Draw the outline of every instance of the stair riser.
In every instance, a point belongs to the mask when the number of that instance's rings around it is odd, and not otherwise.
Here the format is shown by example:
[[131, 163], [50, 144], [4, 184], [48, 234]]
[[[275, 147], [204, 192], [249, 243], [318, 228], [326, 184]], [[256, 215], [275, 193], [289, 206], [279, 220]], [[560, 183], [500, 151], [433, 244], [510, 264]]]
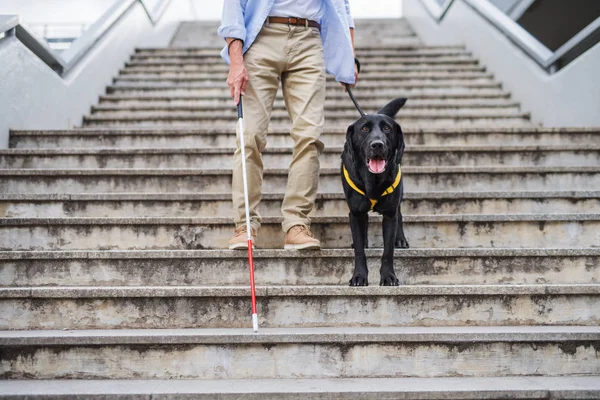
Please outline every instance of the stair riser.
[[[494, 295], [416, 296], [312, 296], [258, 297], [258, 312], [260, 325], [265, 328], [372, 326], [451, 326], [544, 325], [581, 325], [594, 326], [600, 323], [600, 295]], [[249, 296], [239, 297], [135, 297], [56, 299], [12, 299], [0, 300], [0, 329], [7, 330], [34, 329], [155, 329], [198, 328], [243, 328], [248, 326], [250, 306]]]
[[[0, 155], [0, 168], [9, 169], [108, 168], [230, 168], [232, 164], [232, 154], [174, 154], [78, 155], [35, 155], [31, 156], [17, 155]], [[403, 158], [403, 166], [467, 166], [490, 165], [523, 166], [600, 166], [600, 151], [588, 150], [577, 151], [536, 151], [514, 152], [413, 152], [407, 151]], [[288, 168], [292, 159], [292, 154], [268, 153], [263, 154], [264, 168]], [[335, 168], [340, 166], [340, 153], [326, 152], [320, 156], [320, 165], [325, 168]]]
[[[0, 218], [51, 218], [74, 217], [193, 217], [234, 216], [230, 198], [225, 198], [220, 200], [175, 200], [171, 201], [155, 200], [108, 200], [73, 201], [69, 200], [43, 201], [18, 200], [0, 201]], [[402, 202], [403, 215], [441, 214], [503, 214], [526, 213], [577, 213], [583, 210], [588, 213], [600, 213], [600, 199], [564, 198], [538, 199], [515, 199], [498, 198], [496, 199], [408, 199]], [[317, 199], [315, 208], [310, 215], [323, 216], [348, 215], [348, 209], [345, 199]], [[259, 209], [262, 216], [280, 216], [281, 199], [263, 199]]]
[[[424, 85], [428, 86], [439, 85], [444, 87], [448, 85], [482, 87], [497, 87], [501, 85], [488, 77], [454, 77], [442, 76], [444, 77], [426, 76], [411, 77], [410, 76], [401, 78], [389, 77], [384, 77], [377, 79], [367, 77], [364, 79], [360, 80], [360, 89], [379, 88], [402, 87], [406, 85]], [[214, 77], [183, 77], [161, 76], [145, 75], [124, 75], [113, 79], [113, 83], [126, 85], [145, 84], [151, 85], [160, 84], [208, 85], [211, 87], [221, 87], [226, 79], [225, 74], [220, 74]], [[332, 79], [326, 79], [328, 89], [338, 88], [340, 84]]]
[[[375, 60], [382, 59], [387, 59], [400, 61], [407, 58], [421, 58], [426, 59], [451, 58], [462, 59], [466, 58], [471, 59], [471, 53], [463, 49], [449, 49], [413, 50], [391, 49], [389, 50], [379, 49], [369, 51], [361, 50], [357, 50], [356, 54], [367, 63], [376, 64]], [[221, 49], [210, 49], [206, 50], [188, 50], [181, 51], [177, 50], [165, 52], [137, 52], [131, 56], [131, 60], [138, 60], [143, 61], [148, 60], [171, 61], [175, 60], [180, 61], [188, 61], [222, 60], [220, 53]]]
[[228, 345], [134, 345], [75, 347], [65, 346], [43, 347], [12, 347], [5, 350], [0, 372], [0, 377], [16, 379], [100, 378], [111, 379], [229, 379], [260, 378], [415, 377], [458, 376], [490, 377], [495, 376], [558, 375], [591, 375], [600, 373], [600, 357], [597, 350], [600, 344], [596, 342], [536, 343], [513, 343], [493, 342], [458, 345], [417, 343], [326, 344]]
[[[361, 84], [365, 82], [378, 81], [387, 81], [391, 80], [398, 81], [416, 79], [463, 79], [467, 80], [492, 79], [494, 76], [490, 73], [476, 70], [472, 71], [466, 70], [442, 71], [430, 70], [412, 70], [408, 67], [403, 70], [399, 70], [386, 72], [376, 71], [361, 71], [360, 80]], [[182, 79], [183, 81], [196, 80], [221, 82], [228, 77], [226, 71], [201, 72], [160, 68], [125, 68], [120, 71], [119, 79], [128, 79], [143, 80], [148, 78], [153, 79]], [[334, 82], [335, 78], [328, 74], [326, 78], [328, 82]]]
[[[235, 136], [231, 134], [182, 134], [166, 131], [164, 135], [149, 135], [137, 134], [133, 135], [95, 134], [60, 136], [31, 136], [13, 135], [10, 139], [10, 148], [77, 148], [84, 147], [89, 148], [110, 147], [157, 148], [197, 147], [235, 147]], [[405, 132], [405, 141], [409, 144], [446, 145], [450, 146], [465, 145], [568, 145], [596, 143], [600, 141], [600, 133], [579, 134], [561, 133], [546, 133], [542, 134], [530, 133], [499, 134], [493, 133], [450, 133], [446, 134]], [[289, 135], [275, 134], [268, 134], [268, 145], [274, 147], [289, 147], [293, 145], [293, 141]], [[345, 136], [341, 129], [339, 133], [325, 133], [321, 138], [326, 147], [343, 145], [345, 141]]]
[[[143, 107], [153, 110], [162, 107], [181, 107], [190, 110], [203, 110], [207, 112], [223, 113], [227, 112], [232, 113], [232, 100], [224, 97], [214, 99], [154, 98], [133, 98], [114, 96], [104, 96], [100, 101], [100, 107], [93, 107], [92, 110], [106, 109], [123, 110], [130, 108]], [[451, 110], [458, 111], [466, 109], [497, 108], [504, 109], [519, 110], [518, 103], [508, 99], [481, 99], [477, 100], [461, 99], [446, 100], [440, 99], [412, 99], [402, 108], [403, 112], [410, 110]], [[334, 113], [355, 111], [354, 104], [333, 99], [325, 101], [325, 109], [327, 113]], [[387, 101], [370, 100], [361, 102], [361, 106], [365, 112], [375, 112], [384, 105]], [[284, 104], [282, 100], [277, 100], [274, 104], [274, 113], [286, 113]]]
[[[425, 66], [434, 65], [479, 65], [478, 60], [468, 56], [444, 56], [430, 57], [418, 56], [398, 57], [368, 57], [361, 60], [366, 64], [380, 66], [392, 66], [415, 65]], [[126, 65], [151, 66], [187, 65], [185, 64], [214, 66], [219, 65], [227, 66], [219, 55], [200, 57], [137, 57], [133, 56]]]
[[[404, 129], [436, 129], [459, 128], [489, 128], [500, 125], [507, 128], [522, 128], [531, 127], [531, 123], [526, 115], [517, 115], [513, 117], [467, 117], [442, 117], [434, 119], [430, 116], [412, 119], [404, 118], [400, 121]], [[85, 117], [83, 127], [88, 128], [148, 128], [152, 129], [159, 128], [204, 128], [208, 125], [217, 125], [232, 122], [228, 119], [212, 120], [214, 121], [182, 118], [162, 117], [150, 117], [142, 119], [125, 119], [119, 120], [113, 119], [91, 120]], [[342, 126], [346, 127], [357, 119], [345, 119], [337, 121], [335, 126], [330, 125], [326, 125], [324, 129], [329, 130]], [[286, 124], [285, 129], [291, 129], [291, 126]]]
[[[130, 259], [0, 260], [0, 285], [7, 286], [184, 286], [248, 285], [248, 272], [243, 266], [247, 261], [241, 258], [200, 258]], [[555, 284], [600, 283], [600, 258], [592, 256], [561, 257], [420, 257], [398, 256], [396, 260], [396, 273], [402, 284], [410, 285], [425, 284], [437, 285], [464, 284], [530, 284], [551, 283]], [[258, 250], [255, 254], [256, 279], [257, 285], [346, 285], [353, 271], [353, 257], [261, 258]], [[377, 284], [380, 257], [369, 257], [368, 261], [373, 286]]]
[[[79, 250], [175, 249], [186, 250], [227, 248], [233, 229], [231, 224], [160, 224], [154, 225], [100, 225], [96, 224], [33, 226], [0, 226], [0, 250]], [[600, 220], [567, 222], [557, 221], [471, 222], [405, 222], [405, 232], [412, 248], [490, 247], [494, 248], [569, 247], [585, 248], [597, 246], [600, 232]], [[349, 248], [352, 242], [349, 224], [344, 222], [334, 223], [313, 223], [312, 229], [324, 248]], [[278, 223], [263, 224], [256, 243], [259, 248], [283, 248], [283, 234]], [[369, 230], [369, 242], [372, 247], [382, 247], [381, 222], [373, 221]]]
[[[377, 95], [377, 99], [381, 99], [383, 104], [387, 101], [397, 97], [405, 97], [429, 95], [439, 97], [457, 95], [461, 95], [471, 98], [476, 98], [479, 96], [484, 96], [488, 97], [492, 95], [506, 97], [498, 85], [487, 87], [450, 86], [444, 87], [437, 85], [431, 87], [400, 85], [390, 90], [389, 86], [372, 88], [361, 88], [361, 97], [364, 96], [372, 98]], [[217, 88], [203, 87], [190, 87], [174, 85], [148, 85], [144, 86], [140, 85], [126, 85], [121, 86], [111, 86], [107, 87], [107, 94], [133, 95], [186, 96], [203, 96], [207, 98], [216, 97], [224, 97], [229, 94], [229, 89], [225, 86]], [[331, 85], [331, 91], [339, 91], [343, 89], [339, 86], [335, 86]]]
[[[72, 174], [68, 176], [48, 176], [40, 175], [18, 176], [3, 176], [0, 180], [0, 192], [7, 193], [226, 193], [231, 191], [231, 174], [213, 175], [181, 175], [177, 174], [148, 176], [126, 175], [95, 175], [89, 176]], [[524, 190], [536, 191], [545, 190], [579, 190], [583, 188], [600, 188], [600, 173], [588, 172], [508, 173], [457, 173], [413, 174], [404, 173], [405, 192], [452, 191], [458, 190], [469, 191], [501, 191]], [[266, 174], [262, 187], [263, 193], [283, 193], [287, 183], [287, 176]], [[339, 175], [321, 174], [319, 187], [320, 193], [338, 193], [342, 191], [341, 179]]]
[[[237, 112], [231, 108], [231, 101], [225, 101], [217, 105], [203, 105], [195, 103], [176, 102], [174, 105], [169, 102], [156, 103], [143, 101], [131, 104], [110, 104], [92, 108], [92, 116], [102, 116], [106, 117], [117, 116], [138, 116], [151, 113], [164, 114], [176, 114], [188, 117], [205, 118], [223, 118], [228, 119], [237, 117]], [[517, 106], [494, 105], [488, 108], [483, 104], [462, 106], [453, 104], [437, 104], [433, 107], [414, 105], [403, 107], [400, 117], [415, 118], [416, 116], [429, 115], [433, 118], [437, 118], [451, 114], [455, 116], [474, 115], [509, 115], [522, 114]], [[337, 104], [332, 108], [327, 108], [325, 114], [325, 120], [348, 118], [352, 119], [358, 116], [353, 104]], [[289, 116], [283, 107], [275, 107], [270, 121], [289, 120]], [[376, 112], [382, 105], [373, 106], [371, 111], [364, 105], [360, 106], [367, 112]]]

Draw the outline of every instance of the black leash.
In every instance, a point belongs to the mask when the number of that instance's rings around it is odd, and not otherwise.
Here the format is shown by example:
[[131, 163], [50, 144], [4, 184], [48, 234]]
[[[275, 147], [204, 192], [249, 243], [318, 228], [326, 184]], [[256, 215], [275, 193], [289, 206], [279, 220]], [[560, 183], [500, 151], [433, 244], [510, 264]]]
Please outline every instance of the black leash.
[[366, 116], [366, 113], [362, 110], [354, 96], [348, 84], [345, 84], [346, 89], [354, 105], [362, 117]]

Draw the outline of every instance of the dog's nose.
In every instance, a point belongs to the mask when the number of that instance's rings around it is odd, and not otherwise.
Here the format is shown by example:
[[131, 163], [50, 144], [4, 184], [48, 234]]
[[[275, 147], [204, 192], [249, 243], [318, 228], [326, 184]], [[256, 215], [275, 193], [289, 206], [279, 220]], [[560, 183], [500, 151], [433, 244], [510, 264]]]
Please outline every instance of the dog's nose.
[[374, 150], [382, 150], [384, 146], [384, 145], [383, 141], [377, 140], [372, 142], [371, 141], [370, 148]]

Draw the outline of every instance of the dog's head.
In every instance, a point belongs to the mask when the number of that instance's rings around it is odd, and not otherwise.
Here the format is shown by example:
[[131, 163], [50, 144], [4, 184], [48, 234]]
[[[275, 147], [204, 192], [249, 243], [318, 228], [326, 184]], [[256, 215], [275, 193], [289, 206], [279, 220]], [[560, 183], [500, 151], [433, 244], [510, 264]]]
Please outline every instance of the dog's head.
[[400, 164], [405, 147], [403, 135], [400, 125], [394, 119], [395, 115], [406, 102], [407, 98], [399, 98], [390, 102], [375, 114], [370, 114], [362, 117], [353, 124], [348, 127], [346, 138], [346, 150], [355, 163], [365, 163], [370, 173], [375, 174], [380, 174], [385, 172], [386, 168], [394, 163]]

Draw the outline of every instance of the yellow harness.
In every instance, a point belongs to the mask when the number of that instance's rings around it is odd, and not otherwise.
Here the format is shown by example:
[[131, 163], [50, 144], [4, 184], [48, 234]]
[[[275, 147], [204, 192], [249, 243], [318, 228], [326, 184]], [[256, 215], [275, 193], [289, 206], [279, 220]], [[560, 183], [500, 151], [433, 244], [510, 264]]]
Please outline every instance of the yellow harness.
[[[344, 176], [346, 181], [351, 188], [360, 194], [366, 197], [365, 192], [358, 187], [351, 179], [344, 164], [343, 169]], [[401, 170], [400, 167], [396, 178], [392, 185], [385, 190], [382, 194], [381, 197], [392, 194], [399, 184], [401, 179]], [[379, 199], [372, 199], [368, 198], [371, 203], [371, 207], [370, 210], [373, 210]]]

